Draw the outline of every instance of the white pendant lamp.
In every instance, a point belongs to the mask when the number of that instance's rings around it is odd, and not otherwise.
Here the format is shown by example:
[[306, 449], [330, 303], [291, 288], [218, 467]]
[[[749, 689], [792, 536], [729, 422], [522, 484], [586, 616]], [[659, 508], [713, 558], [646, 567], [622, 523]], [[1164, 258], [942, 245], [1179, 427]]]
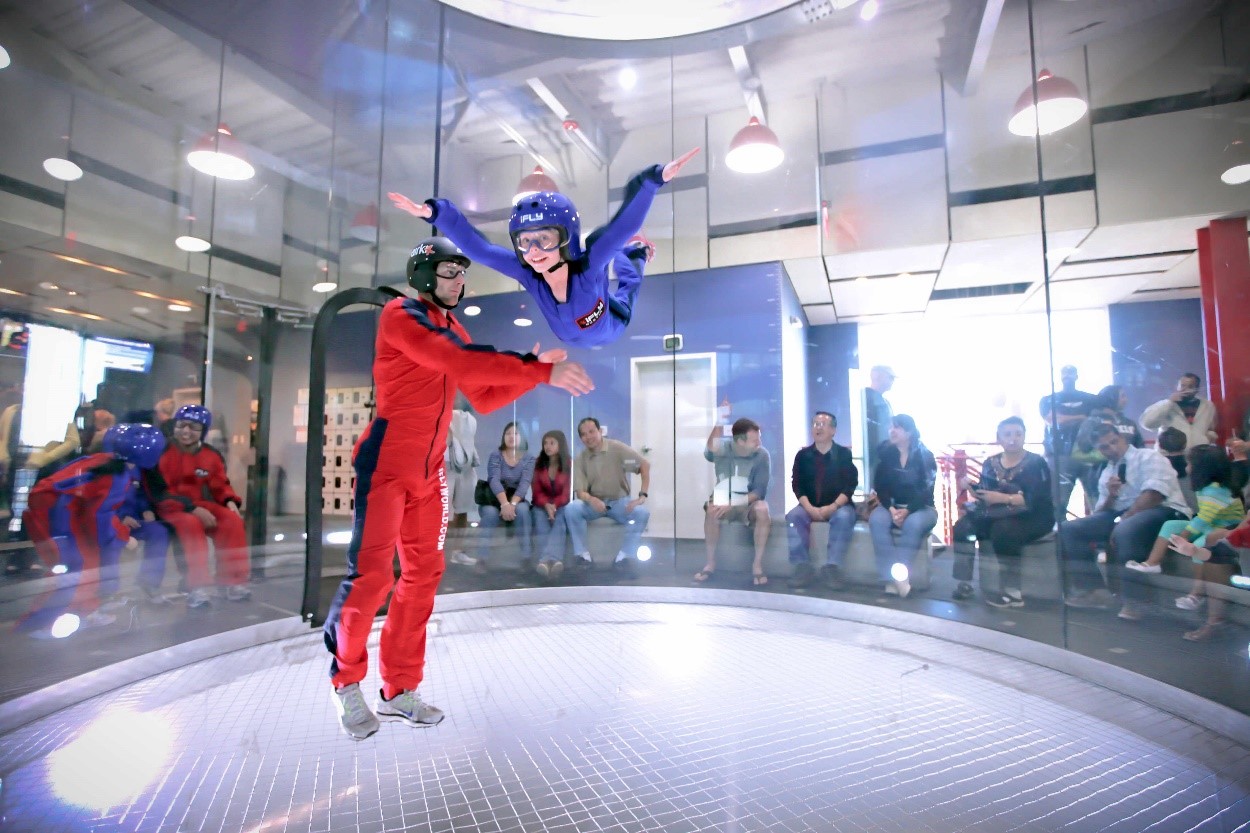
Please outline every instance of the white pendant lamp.
[[1073, 82], [1054, 75], [1044, 68], [1037, 78], [1037, 102], [1035, 108], [1032, 85], [1025, 89], [1017, 100], [1008, 128], [1011, 133], [1022, 136], [1049, 135], [1078, 121], [1088, 110], [1088, 105]]
[[242, 145], [233, 135], [225, 123], [220, 123], [216, 130], [204, 135], [187, 155], [187, 161], [195, 169], [208, 175], [223, 179], [238, 181], [251, 179], [255, 174], [255, 169], [246, 159]]
[[784, 159], [785, 154], [775, 133], [752, 115], [747, 125], [738, 132], [731, 141], [729, 149], [725, 157], [725, 163], [732, 170], [742, 173], [762, 173], [776, 168]]
[[1225, 183], [1231, 185], [1243, 184], [1250, 181], [1250, 144], [1240, 139], [1232, 141], [1225, 149], [1223, 162], [1225, 169], [1221, 175], [1221, 180]]

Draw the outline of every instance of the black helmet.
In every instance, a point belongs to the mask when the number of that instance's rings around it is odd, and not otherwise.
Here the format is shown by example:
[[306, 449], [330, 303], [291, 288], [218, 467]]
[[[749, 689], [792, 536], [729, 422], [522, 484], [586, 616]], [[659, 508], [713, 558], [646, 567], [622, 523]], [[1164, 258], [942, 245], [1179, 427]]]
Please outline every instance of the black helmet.
[[421, 241], [412, 251], [407, 263], [406, 273], [409, 284], [419, 292], [432, 292], [437, 284], [435, 269], [440, 262], [452, 261], [467, 269], [471, 264], [471, 260], [453, 243], [448, 238], [436, 236]]

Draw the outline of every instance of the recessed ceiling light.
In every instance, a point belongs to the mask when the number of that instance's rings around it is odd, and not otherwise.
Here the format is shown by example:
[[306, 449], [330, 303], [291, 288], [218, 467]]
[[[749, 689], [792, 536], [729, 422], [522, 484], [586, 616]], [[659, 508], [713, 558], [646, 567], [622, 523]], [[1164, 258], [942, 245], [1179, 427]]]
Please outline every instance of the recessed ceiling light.
[[47, 281], [39, 283], [39, 287], [46, 290], [54, 291], [59, 290], [59, 286], [57, 284]]
[[479, 315], [481, 312], [481, 308], [477, 306], [473, 305], [467, 307], [462, 311], [465, 316], [471, 317]]
[[101, 316], [81, 311], [58, 307], [45, 307], [49, 311], [61, 314], [74, 316], [96, 321], [103, 321], [107, 320]]
[[179, 249], [189, 252], [203, 252], [208, 250], [211, 246], [208, 240], [191, 235], [183, 235], [175, 238], [175, 244]]
[[25, 296], [26, 294], [19, 291], [3, 287], [0, 287], [0, 294], [12, 295], [19, 296]]
[[132, 312], [137, 315], [145, 315], [150, 313], [150, 308], [143, 306], [136, 306], [132, 308]]
[[515, 326], [520, 327], [528, 327], [532, 325], [532, 321], [530, 319], [522, 317], [517, 317], [513, 322]]
[[337, 288], [337, 283], [328, 281], [325, 281], [316, 283], [311, 287], [313, 292], [322, 293], [331, 292]]
[[245, 159], [243, 148], [225, 124], [220, 124], [215, 132], [210, 132], [200, 139], [186, 158], [189, 164], [198, 171], [219, 178], [238, 181], [250, 179], [255, 176], [255, 168]]
[[178, 303], [170, 303], [167, 307], [168, 310], [174, 312], [188, 312], [192, 309], [189, 305]]
[[636, 85], [638, 78], [637, 72], [632, 67], [626, 66], [621, 69], [618, 74], [618, 82], [622, 89], [629, 90], [633, 89]]
[[54, 157], [43, 160], [43, 167], [47, 173], [57, 179], [65, 181], [74, 181], [80, 179], [84, 173], [81, 167], [66, 159]]
[[11, 62], [10, 56], [7, 50], [2, 46], [0, 46], [0, 69], [3, 69], [9, 66]]
[[876, 17], [879, 11], [879, 4], [878, 0], [866, 0], [860, 11], [860, 18], [864, 21], [871, 21]]
[[125, 275], [133, 274], [120, 269], [80, 258], [61, 254], [51, 253], [53, 257], [63, 261], [79, 265], [89, 266], [112, 274]]

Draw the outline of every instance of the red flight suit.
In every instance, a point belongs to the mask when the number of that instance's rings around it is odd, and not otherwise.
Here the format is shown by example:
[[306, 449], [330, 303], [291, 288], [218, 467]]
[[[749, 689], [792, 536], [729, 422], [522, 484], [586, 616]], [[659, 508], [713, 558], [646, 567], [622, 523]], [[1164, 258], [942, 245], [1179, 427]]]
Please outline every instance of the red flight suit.
[[[250, 566], [246, 535], [242, 519], [226, 506], [230, 503], [240, 507], [243, 501], [232, 489], [226, 474], [224, 458], [216, 449], [201, 443], [196, 451], [188, 453], [172, 442], [161, 456], [158, 467], [168, 489], [166, 494], [153, 496], [160, 519], [172, 525], [186, 557], [188, 589], [196, 589], [209, 585], [207, 539], [212, 538], [216, 551], [216, 581], [222, 585], [243, 585], [249, 580]], [[196, 508], [206, 509], [216, 518], [216, 528], [209, 530], [190, 512]]]

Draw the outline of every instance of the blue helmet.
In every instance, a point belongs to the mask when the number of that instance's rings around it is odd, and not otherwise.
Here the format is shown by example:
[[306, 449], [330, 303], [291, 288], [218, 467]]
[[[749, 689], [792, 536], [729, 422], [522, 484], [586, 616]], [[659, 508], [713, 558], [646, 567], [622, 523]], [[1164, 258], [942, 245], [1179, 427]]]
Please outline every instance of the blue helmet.
[[105, 434], [103, 440], [103, 451], [116, 455], [142, 469], [150, 469], [156, 466], [166, 446], [165, 437], [159, 429], [149, 424], [133, 423], [124, 423], [112, 427]]
[[182, 420], [190, 421], [202, 425], [204, 432], [207, 432], [212, 423], [211, 412], [206, 408], [200, 405], [185, 405], [181, 407], [175, 412], [174, 417], [175, 422]]
[[[509, 224], [509, 234], [514, 246], [519, 232], [541, 228], [555, 228], [561, 231], [560, 255], [566, 261], [574, 260], [582, 256], [580, 217], [576, 208], [568, 197], [558, 192], [544, 191], [524, 196], [515, 202]], [[524, 262], [520, 252], [517, 256]]]

